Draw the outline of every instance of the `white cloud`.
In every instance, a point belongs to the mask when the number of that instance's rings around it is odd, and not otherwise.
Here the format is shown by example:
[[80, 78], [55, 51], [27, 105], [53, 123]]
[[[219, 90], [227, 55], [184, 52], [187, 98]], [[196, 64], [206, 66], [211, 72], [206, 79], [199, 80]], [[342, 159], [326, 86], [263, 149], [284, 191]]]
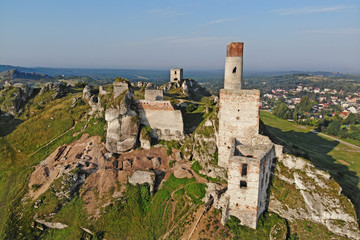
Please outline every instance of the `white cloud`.
[[307, 33], [326, 34], [356, 34], [360, 33], [360, 28], [342, 28], [344, 29], [327, 30], [314, 30], [304, 31]]
[[355, 6], [351, 6], [340, 5], [336, 6], [329, 6], [317, 7], [297, 8], [279, 9], [271, 11], [274, 12], [280, 15], [293, 15], [308, 14], [319, 13], [334, 12], [338, 12], [347, 9], [353, 8]]

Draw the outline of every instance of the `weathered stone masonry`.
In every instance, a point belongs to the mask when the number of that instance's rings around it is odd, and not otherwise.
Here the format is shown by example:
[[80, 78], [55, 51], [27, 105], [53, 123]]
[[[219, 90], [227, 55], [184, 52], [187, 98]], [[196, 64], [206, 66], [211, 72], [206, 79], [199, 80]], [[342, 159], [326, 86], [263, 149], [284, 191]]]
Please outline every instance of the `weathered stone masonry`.
[[146, 126], [150, 126], [153, 130], [153, 137], [155, 137], [166, 140], [179, 140], [184, 138], [183, 125], [183, 120], [182, 115], [180, 110], [175, 110], [170, 101], [156, 100], [161, 99], [162, 93], [157, 92], [160, 90], [145, 90], [145, 100], [141, 100], [137, 101], [137, 108], [138, 110], [140, 123]]
[[181, 68], [173, 68], [175, 69], [170, 69], [170, 82], [178, 82], [183, 79], [183, 69]]
[[230, 43], [227, 47], [227, 53], [225, 69], [224, 89], [220, 89], [219, 116], [218, 159], [218, 164], [227, 169], [228, 175], [228, 189], [224, 196], [225, 200], [222, 205], [223, 215], [222, 220], [224, 224], [231, 215], [239, 218], [242, 224], [256, 229], [257, 221], [262, 212], [266, 210], [267, 190], [270, 180], [270, 174], [272, 162], [275, 157], [275, 145], [266, 137], [258, 134], [259, 128], [259, 120], [260, 90], [245, 90], [241, 89], [242, 85], [243, 43]]

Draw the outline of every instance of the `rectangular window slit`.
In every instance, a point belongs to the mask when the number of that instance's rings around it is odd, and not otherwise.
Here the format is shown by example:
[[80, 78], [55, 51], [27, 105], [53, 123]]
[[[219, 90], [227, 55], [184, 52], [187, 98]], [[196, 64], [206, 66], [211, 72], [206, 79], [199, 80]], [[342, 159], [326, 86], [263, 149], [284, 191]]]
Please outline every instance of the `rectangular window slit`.
[[248, 164], [242, 164], [242, 169], [241, 176], [246, 176], [247, 174], [247, 168]]

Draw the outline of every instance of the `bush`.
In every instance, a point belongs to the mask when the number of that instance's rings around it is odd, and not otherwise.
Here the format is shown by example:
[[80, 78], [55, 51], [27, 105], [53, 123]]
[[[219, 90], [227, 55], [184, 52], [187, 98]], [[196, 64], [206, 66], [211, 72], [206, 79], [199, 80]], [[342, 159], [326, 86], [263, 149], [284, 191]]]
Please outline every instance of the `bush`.
[[195, 111], [197, 108], [194, 104], [190, 104], [186, 106], [186, 112], [189, 112], [187, 113]]
[[83, 81], [79, 81], [81, 82], [76, 82], [74, 86], [76, 88], [84, 88], [86, 85], [87, 84]]
[[31, 187], [33, 191], [35, 191], [41, 187], [43, 185], [41, 184], [33, 184]]

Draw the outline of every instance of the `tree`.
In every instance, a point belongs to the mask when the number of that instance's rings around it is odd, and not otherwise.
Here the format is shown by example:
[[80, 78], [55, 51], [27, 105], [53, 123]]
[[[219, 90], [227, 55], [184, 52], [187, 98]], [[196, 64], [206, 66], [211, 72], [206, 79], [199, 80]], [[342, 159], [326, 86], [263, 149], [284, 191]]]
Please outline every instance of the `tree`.
[[352, 113], [351, 112], [345, 120], [344, 119], [344, 124], [355, 125], [356, 123], [356, 115]]
[[273, 114], [278, 117], [284, 119], [290, 119], [292, 118], [292, 114], [290, 109], [289, 109], [285, 103], [281, 103], [277, 105], [276, 105], [274, 109]]
[[341, 126], [341, 122], [337, 120], [333, 120], [335, 121], [332, 121], [329, 125], [327, 129], [327, 132], [332, 135], [337, 136], [339, 133]]
[[307, 96], [303, 96], [305, 97], [302, 97], [300, 102], [298, 106], [297, 107], [298, 111], [303, 113], [304, 112], [310, 112], [311, 108], [312, 108], [312, 104], [308, 97]]

